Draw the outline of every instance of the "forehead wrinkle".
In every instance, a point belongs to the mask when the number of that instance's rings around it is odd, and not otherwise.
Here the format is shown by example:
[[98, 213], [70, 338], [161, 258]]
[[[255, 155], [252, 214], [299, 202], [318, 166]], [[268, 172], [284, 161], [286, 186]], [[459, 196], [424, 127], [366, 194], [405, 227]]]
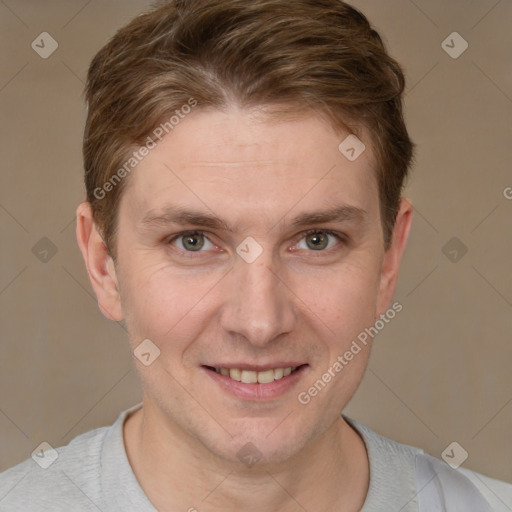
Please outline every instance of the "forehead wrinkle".
[[263, 161], [252, 161], [230, 162], [192, 162], [186, 165], [186, 167], [198, 166], [205, 167], [229, 167], [245, 165], [272, 165], [276, 162], [272, 160], [265, 160]]

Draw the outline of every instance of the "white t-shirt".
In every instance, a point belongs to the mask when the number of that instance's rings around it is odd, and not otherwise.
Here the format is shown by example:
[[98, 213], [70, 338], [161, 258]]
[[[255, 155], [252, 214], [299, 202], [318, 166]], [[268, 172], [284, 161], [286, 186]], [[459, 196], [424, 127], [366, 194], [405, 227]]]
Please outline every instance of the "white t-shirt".
[[[127, 415], [142, 406], [139, 404], [121, 413], [113, 426], [95, 429], [76, 437], [65, 447], [44, 451], [0, 474], [0, 512], [75, 512], [79, 511], [126, 512], [156, 512], [140, 486], [131, 468], [126, 454], [123, 437], [123, 424]], [[358, 421], [344, 417], [361, 435], [366, 445], [370, 464], [369, 490], [361, 512], [440, 512], [446, 510], [450, 512], [512, 512], [512, 485], [464, 469], [453, 470], [444, 462], [429, 456], [419, 449], [394, 442], [379, 435]], [[201, 507], [197, 504], [196, 509], [200, 512]]]

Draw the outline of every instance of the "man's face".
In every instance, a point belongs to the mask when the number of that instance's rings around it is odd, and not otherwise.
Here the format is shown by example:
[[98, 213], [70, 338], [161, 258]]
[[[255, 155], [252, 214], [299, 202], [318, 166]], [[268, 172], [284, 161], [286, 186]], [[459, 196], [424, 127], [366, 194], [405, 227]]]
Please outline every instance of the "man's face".
[[[337, 135], [328, 123], [312, 115], [297, 120], [277, 121], [252, 111], [232, 109], [226, 112], [197, 110], [184, 119], [133, 171], [120, 203], [116, 269], [121, 295], [121, 302], [133, 349], [148, 338], [160, 349], [160, 355], [149, 367], [137, 362], [146, 401], [167, 425], [221, 458], [237, 461], [237, 451], [251, 441], [268, 463], [287, 460], [333, 425], [359, 385], [370, 350], [366, 346], [305, 406], [297, 397], [317, 381], [350, 346], [352, 341], [388, 307], [380, 292], [384, 249], [373, 157], [369, 147], [352, 163], [337, 148], [347, 134]], [[298, 367], [291, 375], [282, 376], [285, 367]], [[195, 215], [214, 217], [218, 220], [207, 223]], [[336, 210], [333, 219], [319, 218]]]

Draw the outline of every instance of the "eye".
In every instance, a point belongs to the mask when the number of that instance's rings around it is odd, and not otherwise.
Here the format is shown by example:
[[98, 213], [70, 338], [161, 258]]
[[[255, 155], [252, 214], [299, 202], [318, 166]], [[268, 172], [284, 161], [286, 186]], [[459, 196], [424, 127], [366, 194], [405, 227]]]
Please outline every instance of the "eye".
[[188, 232], [180, 233], [168, 241], [175, 246], [188, 252], [201, 252], [202, 248], [209, 249], [215, 248], [215, 245], [207, 238], [203, 232], [199, 231], [190, 231]]
[[[304, 236], [296, 247], [302, 249], [317, 251], [322, 251], [331, 248], [336, 245], [336, 241], [339, 242], [343, 241], [342, 235], [329, 230], [310, 230], [304, 234]], [[301, 244], [303, 239], [305, 242], [305, 246]]]

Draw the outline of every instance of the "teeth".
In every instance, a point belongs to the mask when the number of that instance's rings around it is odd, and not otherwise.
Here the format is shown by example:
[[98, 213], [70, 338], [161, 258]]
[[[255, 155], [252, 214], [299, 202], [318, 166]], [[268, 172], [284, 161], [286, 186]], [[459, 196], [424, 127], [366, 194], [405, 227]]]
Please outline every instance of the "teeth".
[[229, 377], [234, 380], [239, 381], [241, 381], [241, 374], [242, 372], [238, 369], [230, 369], [229, 372]]
[[277, 380], [281, 379], [284, 375], [284, 370], [283, 368], [279, 368], [274, 370], [274, 379]]
[[257, 383], [258, 379], [258, 373], [255, 371], [249, 371], [243, 370], [241, 373], [241, 381], [245, 383]]
[[274, 380], [278, 380], [291, 374], [298, 367], [289, 367], [283, 368], [270, 369], [258, 372], [256, 371], [242, 370], [234, 368], [230, 369], [224, 368], [215, 368], [215, 371], [220, 374], [228, 377], [236, 381], [251, 384], [256, 383], [265, 384], [273, 382]]
[[257, 381], [262, 384], [269, 383], [274, 381], [274, 370], [270, 369], [269, 370], [263, 371], [257, 373]]

